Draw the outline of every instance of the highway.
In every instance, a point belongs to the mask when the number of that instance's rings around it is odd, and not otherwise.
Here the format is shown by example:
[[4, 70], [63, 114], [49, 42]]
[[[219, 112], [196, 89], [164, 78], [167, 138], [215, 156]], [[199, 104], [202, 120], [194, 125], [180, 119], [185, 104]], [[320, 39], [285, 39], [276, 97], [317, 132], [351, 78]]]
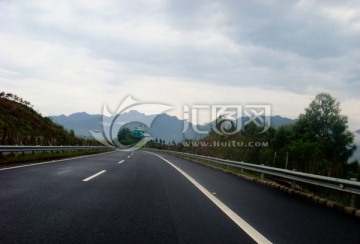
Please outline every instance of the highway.
[[164, 154], [141, 151], [130, 152], [117, 151], [113, 152], [33, 165], [26, 167], [0, 168], [0, 243], [183, 243], [334, 243], [360, 243], [360, 219], [350, 216], [283, 192], [251, 182], [235, 176], [185, 160]]

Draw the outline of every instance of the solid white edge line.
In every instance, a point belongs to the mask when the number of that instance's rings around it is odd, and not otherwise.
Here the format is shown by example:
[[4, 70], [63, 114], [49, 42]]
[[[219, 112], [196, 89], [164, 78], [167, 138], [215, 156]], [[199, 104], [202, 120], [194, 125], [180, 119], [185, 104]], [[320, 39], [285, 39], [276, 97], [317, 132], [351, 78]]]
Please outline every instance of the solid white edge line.
[[124, 160], [121, 160], [121, 161], [117, 163], [120, 164], [124, 162]]
[[245, 232], [255, 241], [258, 243], [271, 243], [270, 241], [256, 230], [244, 220], [228, 207], [194, 179], [182, 170], [166, 159], [154, 153], [148, 152], [146, 152], [152, 154], [160, 158], [170, 165], [183, 175], [186, 178], [196, 187], [207, 197], [219, 208]]
[[34, 166], [46, 164], [48, 164], [65, 161], [76, 159], [86, 158], [89, 157], [105, 154], [112, 153], [116, 151], [110, 151], [112, 152], [108, 152], [96, 154], [86, 155], [84, 156], [74, 157], [62, 159], [49, 161], [36, 163], [29, 164], [16, 166], [4, 168], [0, 168], [0, 171], [10, 170], [13, 169], [29, 167]]
[[103, 170], [99, 172], [81, 181], [86, 182], [102, 174], [106, 172], [106, 170]]

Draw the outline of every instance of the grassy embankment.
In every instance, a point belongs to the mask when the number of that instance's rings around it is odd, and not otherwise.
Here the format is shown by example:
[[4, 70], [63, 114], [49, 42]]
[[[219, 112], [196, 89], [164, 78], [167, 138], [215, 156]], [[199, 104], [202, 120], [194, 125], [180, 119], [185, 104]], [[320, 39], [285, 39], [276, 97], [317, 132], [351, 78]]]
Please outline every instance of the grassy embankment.
[[[45, 117], [35, 111], [30, 103], [12, 94], [1, 92], [0, 103], [0, 145], [27, 145], [54, 146], [59, 145], [66, 146], [70, 146], [74, 145], [79, 146], [100, 146], [100, 143], [92, 139], [77, 138], [72, 130], [69, 131], [60, 125], [53, 122], [49, 117]], [[0, 165], [18, 163], [37, 162], [62, 158], [108, 151], [108, 150], [101, 149], [99, 150], [88, 150], [47, 152], [27, 153], [0, 153]]]

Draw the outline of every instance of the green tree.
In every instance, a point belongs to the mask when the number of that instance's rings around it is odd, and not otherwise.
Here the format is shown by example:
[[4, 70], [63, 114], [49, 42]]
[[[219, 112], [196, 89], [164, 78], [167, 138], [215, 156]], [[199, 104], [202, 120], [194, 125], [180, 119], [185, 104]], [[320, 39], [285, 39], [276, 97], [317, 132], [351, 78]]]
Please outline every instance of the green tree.
[[281, 125], [276, 131], [272, 139], [272, 144], [275, 151], [286, 150], [287, 150], [287, 146], [291, 143], [293, 135], [293, 126], [291, 125]]
[[8, 93], [4, 96], [8, 99], [12, 99], [13, 98], [13, 94], [12, 93]]
[[124, 145], [132, 145], [138, 142], [140, 140], [135, 138], [132, 135], [132, 131], [128, 128], [123, 128], [119, 130], [117, 137], [119, 142]]
[[253, 123], [248, 123], [250, 124], [245, 125], [243, 130], [242, 133], [243, 135], [248, 136], [255, 136], [260, 134], [262, 130], [262, 128]]
[[[344, 168], [348, 160], [356, 148], [355, 144], [353, 144], [354, 138], [353, 134], [348, 129], [348, 120], [347, 116], [341, 115], [340, 103], [329, 94], [320, 92], [305, 110], [305, 113], [301, 114], [294, 126], [294, 140], [293, 144], [305, 143], [308, 146], [302, 147], [307, 150], [302, 160], [314, 161], [317, 165], [316, 167], [312, 167], [316, 172], [311, 173], [321, 173], [330, 176], [342, 176]], [[308, 145], [314, 145], [311, 147]], [[308, 152], [310, 149], [312, 152]]]

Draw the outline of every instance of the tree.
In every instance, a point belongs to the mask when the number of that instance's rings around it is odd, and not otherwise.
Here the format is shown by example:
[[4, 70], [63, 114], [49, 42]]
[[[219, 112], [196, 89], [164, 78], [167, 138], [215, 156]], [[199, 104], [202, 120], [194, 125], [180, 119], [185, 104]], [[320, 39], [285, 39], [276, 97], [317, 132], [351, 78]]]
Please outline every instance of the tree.
[[[356, 147], [353, 143], [354, 139], [354, 135], [348, 130], [348, 120], [347, 116], [341, 115], [340, 103], [329, 94], [320, 92], [305, 110], [305, 113], [300, 115], [294, 126], [294, 136], [296, 141], [293, 143], [298, 143], [301, 141], [309, 145], [313, 145], [312, 149], [313, 153], [309, 154], [312, 160], [315, 160], [319, 167], [321, 173], [326, 174], [329, 176], [339, 176], [343, 174], [344, 167], [354, 151]], [[309, 151], [309, 146], [305, 148]]]
[[289, 145], [292, 139], [293, 133], [293, 126], [291, 125], [281, 125], [276, 131], [273, 138], [272, 139], [272, 144], [275, 151], [284, 150], [286, 150], [287, 146]]
[[8, 99], [12, 99], [13, 98], [13, 94], [12, 93], [8, 93], [4, 96]]
[[123, 128], [119, 130], [117, 137], [119, 142], [122, 144], [127, 146], [132, 145], [138, 142], [140, 140], [132, 136], [132, 131], [128, 128]]
[[250, 124], [245, 125], [243, 130], [242, 133], [243, 135], [250, 136], [255, 136], [260, 134], [262, 130], [262, 128], [253, 123], [248, 123]]

